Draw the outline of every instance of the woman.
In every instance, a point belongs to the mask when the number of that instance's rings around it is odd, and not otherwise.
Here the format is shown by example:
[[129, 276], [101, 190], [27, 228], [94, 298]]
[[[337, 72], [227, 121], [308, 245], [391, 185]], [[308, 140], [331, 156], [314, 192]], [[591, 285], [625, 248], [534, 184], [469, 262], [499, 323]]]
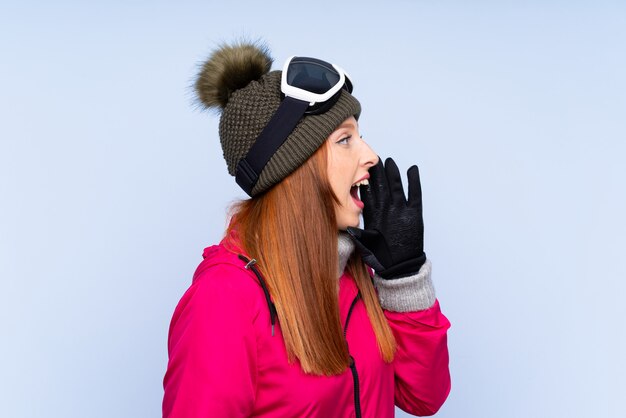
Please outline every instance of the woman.
[[[220, 108], [220, 138], [229, 172], [252, 198], [236, 204], [221, 244], [206, 248], [191, 285], [174, 311], [168, 341], [169, 361], [164, 383], [163, 417], [393, 417], [395, 405], [414, 415], [432, 415], [441, 407], [450, 389], [446, 335], [449, 323], [440, 311], [430, 279], [431, 266], [424, 253], [419, 174], [415, 166], [408, 171], [409, 199], [405, 198], [398, 169], [392, 159], [383, 164], [360, 136], [358, 131], [359, 103], [351, 94], [352, 84], [341, 69], [323, 61], [304, 57], [291, 57], [281, 71], [270, 71], [272, 61], [266, 49], [249, 43], [218, 48], [203, 66], [196, 84], [199, 98], [207, 108]], [[358, 229], [361, 211], [364, 215], [364, 230]]]

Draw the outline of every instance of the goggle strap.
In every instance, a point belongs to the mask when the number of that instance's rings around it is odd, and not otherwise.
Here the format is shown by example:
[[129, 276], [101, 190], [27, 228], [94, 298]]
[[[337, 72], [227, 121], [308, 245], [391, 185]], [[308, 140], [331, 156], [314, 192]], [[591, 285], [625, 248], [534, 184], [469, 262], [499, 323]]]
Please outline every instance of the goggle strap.
[[245, 157], [238, 162], [236, 170], [236, 183], [250, 196], [252, 196], [252, 191], [258, 180], [260, 174], [265, 166], [287, 138], [291, 134], [309, 106], [309, 102], [304, 101], [289, 97], [285, 97], [272, 117], [252, 146]]

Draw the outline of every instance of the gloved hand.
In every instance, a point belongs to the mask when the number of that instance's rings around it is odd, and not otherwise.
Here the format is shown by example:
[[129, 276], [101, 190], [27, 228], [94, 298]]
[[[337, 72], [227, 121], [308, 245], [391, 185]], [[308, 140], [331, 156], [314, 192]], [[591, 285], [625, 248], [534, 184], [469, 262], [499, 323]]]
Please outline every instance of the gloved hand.
[[408, 201], [406, 200], [398, 167], [392, 159], [388, 157], [384, 166], [380, 158], [377, 165], [370, 169], [369, 186], [360, 186], [360, 196], [365, 205], [363, 211], [364, 229], [348, 227], [347, 231], [353, 239], [363, 258], [364, 262], [374, 269], [377, 274], [385, 279], [393, 279], [407, 276], [417, 273], [426, 260], [426, 256], [423, 250], [422, 194], [418, 167], [414, 165], [407, 170], [408, 188]]

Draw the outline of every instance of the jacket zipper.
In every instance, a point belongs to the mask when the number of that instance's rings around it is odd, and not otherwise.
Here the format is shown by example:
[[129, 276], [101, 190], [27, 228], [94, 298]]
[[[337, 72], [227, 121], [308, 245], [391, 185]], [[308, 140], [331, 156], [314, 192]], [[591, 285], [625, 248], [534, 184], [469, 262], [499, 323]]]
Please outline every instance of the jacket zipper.
[[277, 316], [277, 313], [275, 305], [271, 300], [270, 294], [265, 281], [259, 271], [255, 268], [256, 259], [249, 259], [243, 255], [239, 253], [238, 258], [247, 263], [245, 267], [247, 269], [251, 269], [257, 278], [262, 289], [264, 293], [270, 314], [271, 330], [271, 335], [274, 336], [275, 334], [274, 329]]
[[[350, 355], [350, 368], [352, 375], [353, 379], [354, 393], [354, 403], [356, 418], [361, 418], [360, 392], [358, 374], [355, 361], [352, 355]], [[344, 337], [347, 345], [347, 329], [352, 312], [357, 302], [361, 297], [360, 290], [352, 302], [347, 315], [346, 321], [344, 327]]]

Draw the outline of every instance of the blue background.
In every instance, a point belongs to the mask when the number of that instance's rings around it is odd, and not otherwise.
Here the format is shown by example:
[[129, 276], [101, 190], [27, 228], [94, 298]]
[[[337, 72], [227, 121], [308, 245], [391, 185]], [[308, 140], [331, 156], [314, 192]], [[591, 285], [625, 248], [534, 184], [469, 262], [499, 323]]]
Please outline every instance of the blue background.
[[449, 335], [453, 389], [438, 417], [625, 417], [625, 301], [626, 174], [626, 7], [623, 2], [353, 1], [280, 2], [164, 1], [50, 2], [19, 1], [0, 5], [0, 302], [1, 358], [0, 403], [3, 417], [159, 417], [168, 325], [175, 305], [188, 285], [203, 248], [221, 239], [227, 205], [243, 195], [226, 172], [217, 134], [217, 116], [194, 109], [190, 86], [200, 63], [220, 41], [261, 37], [270, 44], [277, 68], [291, 54], [317, 56], [343, 66], [355, 80], [355, 94], [363, 104], [361, 131], [380, 156], [393, 156], [403, 170], [417, 162], [422, 174], [427, 255], [433, 260], [435, 285], [443, 308], [453, 325]]

